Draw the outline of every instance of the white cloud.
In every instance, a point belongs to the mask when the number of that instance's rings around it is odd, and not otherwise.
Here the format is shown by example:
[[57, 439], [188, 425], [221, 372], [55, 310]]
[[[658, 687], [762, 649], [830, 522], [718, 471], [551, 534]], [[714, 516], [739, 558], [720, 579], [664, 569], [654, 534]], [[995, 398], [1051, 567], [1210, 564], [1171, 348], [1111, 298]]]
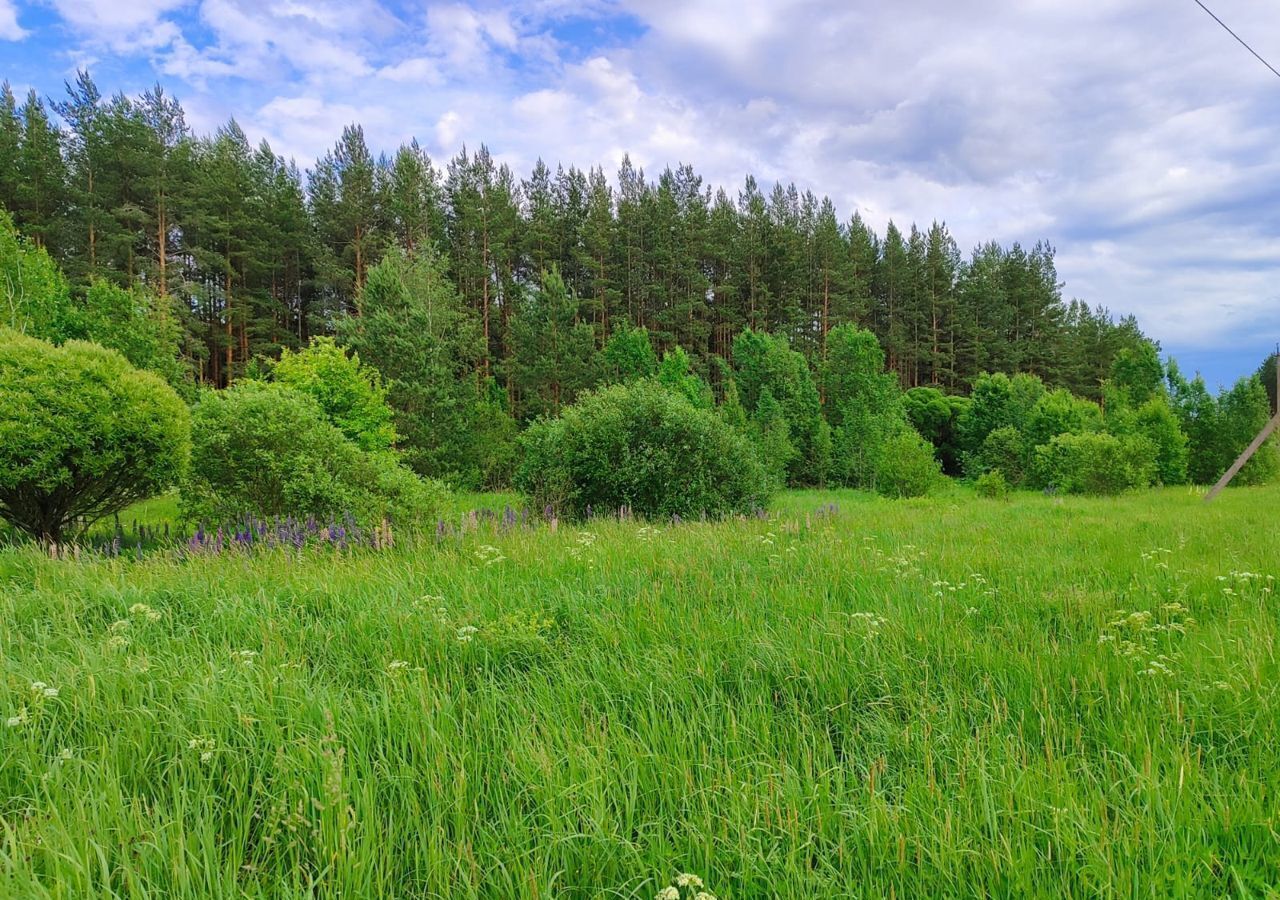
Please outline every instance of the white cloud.
[[16, 6], [12, 0], [0, 0], [0, 40], [17, 41], [26, 37], [30, 32], [22, 28], [18, 22]]
[[397, 63], [381, 67], [377, 73], [380, 78], [395, 82], [411, 82], [431, 84], [439, 84], [444, 80], [438, 65], [430, 58], [418, 56], [403, 60]]
[[124, 52], [151, 49], [164, 46], [173, 38], [175, 31], [172, 27], [161, 27], [165, 16], [190, 4], [191, 0], [51, 0], [52, 5], [64, 21], [93, 42]]

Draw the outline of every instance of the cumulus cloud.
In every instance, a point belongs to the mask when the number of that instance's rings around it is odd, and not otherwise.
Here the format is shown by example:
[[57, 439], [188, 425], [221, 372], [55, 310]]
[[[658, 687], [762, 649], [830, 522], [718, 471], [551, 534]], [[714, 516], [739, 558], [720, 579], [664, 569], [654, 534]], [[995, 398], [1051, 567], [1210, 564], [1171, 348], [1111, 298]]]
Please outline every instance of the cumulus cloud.
[[20, 26], [17, 16], [17, 11], [13, 0], [0, 0], [0, 40], [17, 41], [27, 36], [28, 32]]
[[[1015, 4], [994, 0], [907, 0], [889, 7], [832, 0], [593, 0], [588, 5], [561, 0], [454, 2], [391, 7], [386, 0], [130, 0], [51, 0], [86, 44], [144, 57], [158, 72], [187, 82], [185, 100], [203, 115], [236, 112], [253, 137], [263, 136], [304, 163], [328, 149], [348, 121], [362, 121], [376, 150], [416, 136], [438, 157], [483, 142], [524, 173], [536, 158], [614, 169], [625, 151], [654, 176], [663, 166], [689, 162], [712, 183], [736, 190], [746, 172], [830, 194], [845, 216], [857, 209], [876, 226], [945, 219], [963, 246], [989, 239], [1053, 242], [1068, 294], [1139, 315], [1146, 329], [1174, 345], [1226, 345], [1241, 334], [1280, 325], [1273, 274], [1280, 261], [1280, 153], [1269, 126], [1280, 117], [1280, 85], [1194, 5], [1151, 0], [1033, 0]], [[1280, 17], [1250, 0], [1215, 0], [1215, 10], [1265, 55], [1280, 60]], [[12, 2], [0, 0], [1, 35]]]

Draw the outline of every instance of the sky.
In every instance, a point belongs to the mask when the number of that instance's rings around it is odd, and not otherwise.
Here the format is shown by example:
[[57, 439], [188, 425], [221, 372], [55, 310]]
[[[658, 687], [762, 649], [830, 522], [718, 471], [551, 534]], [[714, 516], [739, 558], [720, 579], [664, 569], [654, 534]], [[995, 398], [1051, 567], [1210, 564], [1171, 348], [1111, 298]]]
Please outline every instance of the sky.
[[[733, 195], [750, 172], [766, 187], [779, 180], [832, 197], [842, 218], [857, 211], [874, 226], [945, 221], [964, 251], [988, 239], [1053, 244], [1065, 295], [1135, 316], [1186, 371], [1202, 371], [1212, 387], [1254, 370], [1280, 336], [1280, 81], [1191, 0], [802, 0], [543, 0], [441, 3], [401, 0], [0, 0], [0, 78], [56, 99], [78, 68], [88, 68], [104, 93], [137, 93], [158, 82], [182, 101], [194, 130], [209, 133], [233, 115], [250, 136], [306, 167], [334, 143], [345, 124], [360, 122], [373, 149], [390, 151], [413, 136], [440, 162], [479, 143], [526, 176], [536, 159], [614, 171], [625, 152], [651, 176], [684, 162]], [[1204, 0], [1226, 24], [1280, 69], [1280, 13], [1274, 0]]]

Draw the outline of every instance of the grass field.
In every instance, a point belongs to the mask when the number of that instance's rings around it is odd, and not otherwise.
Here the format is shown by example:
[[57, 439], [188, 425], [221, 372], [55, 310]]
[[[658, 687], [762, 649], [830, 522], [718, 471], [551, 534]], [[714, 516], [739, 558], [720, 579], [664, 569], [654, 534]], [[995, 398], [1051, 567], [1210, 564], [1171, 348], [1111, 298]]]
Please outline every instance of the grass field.
[[957, 491], [928, 501], [884, 501], [851, 494], [793, 493], [780, 498], [769, 520], [650, 527], [630, 521], [408, 539], [385, 551], [314, 551], [53, 561], [28, 548], [0, 551], [0, 816], [0, 897], [654, 897], [679, 872], [695, 873], [718, 898], [1280, 896], [1280, 601], [1273, 592], [1280, 554], [1280, 488], [1231, 490], [1211, 506], [1183, 488], [1104, 501], [1024, 495], [1004, 504]]

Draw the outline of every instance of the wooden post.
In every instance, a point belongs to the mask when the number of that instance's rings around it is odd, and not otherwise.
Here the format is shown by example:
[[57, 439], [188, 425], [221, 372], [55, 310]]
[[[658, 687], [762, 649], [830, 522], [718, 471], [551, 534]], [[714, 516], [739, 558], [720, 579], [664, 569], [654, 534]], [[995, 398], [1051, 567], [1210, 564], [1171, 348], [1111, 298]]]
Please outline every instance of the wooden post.
[[1212, 501], [1230, 482], [1253, 455], [1280, 425], [1280, 345], [1277, 345], [1276, 363], [1275, 370], [1277, 385], [1277, 410], [1269, 421], [1251, 443], [1224, 474], [1221, 478], [1205, 496], [1205, 503]]

